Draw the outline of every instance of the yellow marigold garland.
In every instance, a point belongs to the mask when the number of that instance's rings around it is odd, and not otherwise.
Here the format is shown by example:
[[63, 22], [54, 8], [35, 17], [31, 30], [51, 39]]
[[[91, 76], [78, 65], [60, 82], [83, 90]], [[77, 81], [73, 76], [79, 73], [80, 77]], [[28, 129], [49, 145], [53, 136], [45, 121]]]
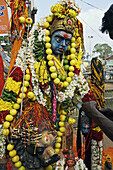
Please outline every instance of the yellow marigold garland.
[[71, 9], [68, 8], [67, 10], [66, 7], [63, 6], [59, 4], [54, 4], [56, 5], [51, 7], [51, 11], [53, 14], [54, 15], [58, 17], [59, 18], [64, 18], [65, 16], [69, 16], [75, 18], [76, 20], [76, 17], [78, 13], [79, 12], [75, 12], [75, 10]]
[[[43, 83], [41, 84], [48, 83], [50, 80], [50, 78], [47, 72], [46, 61], [44, 61], [44, 57], [40, 62], [35, 62], [34, 67], [36, 70], [37, 77], [40, 83], [41, 82]], [[65, 73], [63, 66], [62, 68], [61, 68], [61, 64], [60, 61], [58, 61], [56, 57], [53, 56], [54, 59], [58, 70], [61, 69], [61, 75], [62, 74], [63, 76]]]
[[2, 111], [11, 110], [13, 105], [12, 103], [5, 101], [1, 99], [0, 100], [0, 111]]
[[16, 93], [17, 94], [18, 94], [20, 89], [21, 83], [22, 82], [16, 82], [15, 79], [14, 81], [12, 77], [9, 77], [7, 81], [5, 89], [9, 89], [7, 90], [12, 91]]

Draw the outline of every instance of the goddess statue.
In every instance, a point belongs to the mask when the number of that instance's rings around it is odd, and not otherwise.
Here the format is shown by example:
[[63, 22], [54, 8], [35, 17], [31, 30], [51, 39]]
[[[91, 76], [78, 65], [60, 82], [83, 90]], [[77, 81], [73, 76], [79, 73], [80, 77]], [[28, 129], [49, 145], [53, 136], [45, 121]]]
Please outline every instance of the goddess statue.
[[0, 112], [4, 115], [3, 120], [3, 135], [7, 136], [7, 149], [9, 152], [9, 156], [17, 168], [22, 169], [37, 169], [41, 167], [47, 167], [59, 160], [59, 153], [60, 151], [63, 133], [65, 130], [64, 124], [67, 122], [72, 124], [76, 121], [70, 117], [71, 112], [75, 107], [72, 100], [76, 95], [78, 102], [83, 102], [95, 100], [94, 96], [90, 91], [90, 89], [80, 70], [82, 50], [83, 48], [83, 31], [82, 24], [76, 17], [79, 12], [79, 9], [69, 1], [61, 1], [50, 8], [53, 13], [43, 20], [43, 22], [35, 23], [29, 33], [27, 30], [27, 40], [23, 39], [22, 45], [19, 51], [14, 65], [8, 75], [0, 100]]

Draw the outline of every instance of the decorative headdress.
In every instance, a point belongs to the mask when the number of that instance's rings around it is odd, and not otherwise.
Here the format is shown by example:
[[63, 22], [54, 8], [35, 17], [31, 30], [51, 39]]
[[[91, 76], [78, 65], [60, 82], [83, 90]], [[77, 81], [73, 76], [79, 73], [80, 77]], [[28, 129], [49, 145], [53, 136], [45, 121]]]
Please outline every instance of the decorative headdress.
[[50, 34], [51, 34], [57, 30], [64, 30], [73, 34], [76, 39], [76, 42], [79, 43], [79, 39], [81, 38], [81, 44], [82, 50], [84, 50], [83, 39], [83, 26], [81, 22], [77, 19], [77, 15], [78, 15], [80, 11], [79, 7], [76, 6], [75, 1], [71, 0], [63, 0], [59, 1], [56, 5], [55, 3], [55, 6], [52, 6], [51, 9], [52, 15], [51, 15], [47, 18], [47, 22], [49, 22], [49, 25], [44, 25], [49, 31], [50, 29]]
[[53, 19], [50, 26], [50, 32], [51, 34], [57, 30], [64, 30], [73, 34], [74, 34], [76, 26], [77, 19], [76, 17], [79, 12], [78, 8], [75, 7], [75, 4], [74, 4], [68, 0], [69, 1], [61, 1], [57, 4], [54, 4], [56, 5], [51, 7], [51, 11], [53, 14], [52, 19], [53, 17]]
[[73, 34], [74, 34], [75, 28], [76, 28], [74, 22], [75, 24], [75, 20], [72, 18], [66, 16], [64, 19], [55, 19], [52, 24], [50, 30], [50, 32], [51, 34], [57, 30], [64, 30]]

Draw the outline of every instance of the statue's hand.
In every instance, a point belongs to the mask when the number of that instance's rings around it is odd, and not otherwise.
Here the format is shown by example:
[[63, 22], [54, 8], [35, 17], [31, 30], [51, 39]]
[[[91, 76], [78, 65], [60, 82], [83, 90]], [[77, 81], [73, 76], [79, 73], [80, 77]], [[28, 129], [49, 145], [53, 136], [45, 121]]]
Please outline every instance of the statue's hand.
[[109, 108], [99, 108], [99, 111], [108, 118], [113, 121], [113, 110]]

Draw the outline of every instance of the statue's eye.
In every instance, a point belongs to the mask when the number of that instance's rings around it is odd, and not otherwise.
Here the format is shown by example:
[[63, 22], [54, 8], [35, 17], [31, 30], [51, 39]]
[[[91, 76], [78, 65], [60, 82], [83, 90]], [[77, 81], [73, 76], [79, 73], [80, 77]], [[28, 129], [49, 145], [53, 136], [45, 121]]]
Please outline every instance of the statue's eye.
[[62, 40], [62, 38], [57, 36], [56, 35], [55, 39], [59, 44]]
[[70, 40], [66, 40], [66, 45], [69, 45], [70, 44]]

